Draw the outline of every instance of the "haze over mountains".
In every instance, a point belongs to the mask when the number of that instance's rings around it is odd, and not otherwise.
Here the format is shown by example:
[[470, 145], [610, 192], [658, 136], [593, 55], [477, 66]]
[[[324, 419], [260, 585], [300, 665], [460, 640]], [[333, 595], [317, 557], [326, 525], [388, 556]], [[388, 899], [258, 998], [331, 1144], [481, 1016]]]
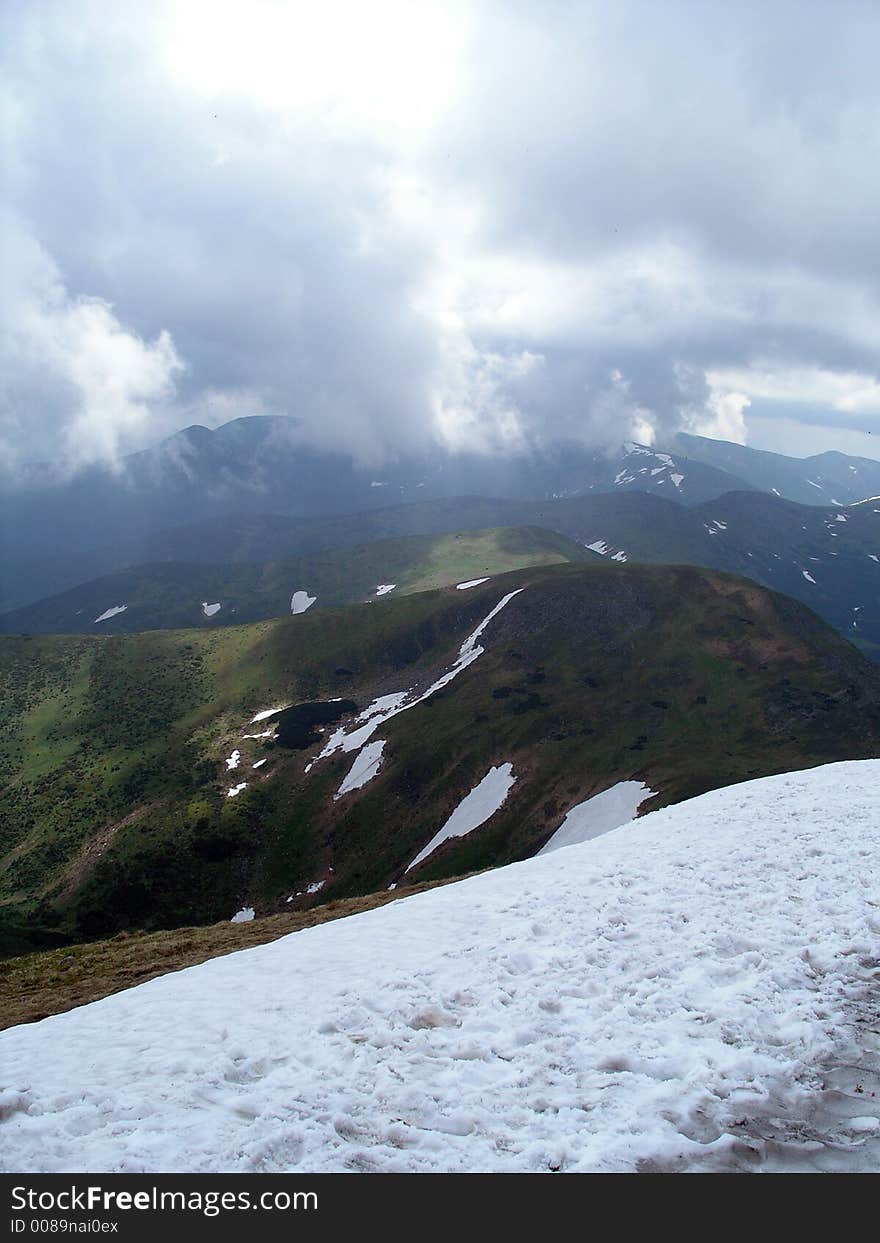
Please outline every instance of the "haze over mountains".
[[0, 616], [1, 631], [94, 633], [257, 620], [286, 613], [295, 590], [305, 589], [320, 608], [366, 598], [399, 579], [438, 585], [534, 561], [475, 556], [470, 563], [439, 555], [445, 566], [434, 578], [416, 563], [429, 544], [366, 549], [363, 543], [503, 528], [543, 528], [583, 545], [553, 554], [692, 564], [729, 570], [797, 597], [870, 652], [880, 641], [880, 506], [880, 462], [830, 452], [802, 460], [681, 434], [670, 453], [629, 442], [614, 456], [563, 444], [529, 456], [434, 455], [367, 469], [341, 454], [325, 454], [297, 444], [295, 421], [266, 417], [235, 421], [213, 432], [195, 427], [124, 461], [118, 473], [96, 468], [63, 482], [31, 481], [26, 490], [8, 492], [0, 586], [7, 611]]

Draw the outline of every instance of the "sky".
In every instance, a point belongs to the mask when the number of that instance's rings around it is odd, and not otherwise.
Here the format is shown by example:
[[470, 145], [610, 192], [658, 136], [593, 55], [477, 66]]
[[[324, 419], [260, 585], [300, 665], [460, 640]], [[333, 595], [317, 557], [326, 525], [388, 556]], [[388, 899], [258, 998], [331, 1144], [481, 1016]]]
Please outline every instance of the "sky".
[[6, 0], [0, 13], [0, 122], [4, 131], [0, 277], [0, 454], [6, 464], [48, 457], [80, 464], [114, 459], [195, 422], [211, 426], [256, 413], [290, 414], [303, 441], [377, 462], [427, 445], [505, 453], [563, 437], [610, 449], [629, 438], [662, 444], [679, 429], [801, 455], [833, 447], [880, 458], [880, 74], [880, 6], [870, 0], [661, 3], [651, 0], [437, 3], [401, 0], [342, 2]]

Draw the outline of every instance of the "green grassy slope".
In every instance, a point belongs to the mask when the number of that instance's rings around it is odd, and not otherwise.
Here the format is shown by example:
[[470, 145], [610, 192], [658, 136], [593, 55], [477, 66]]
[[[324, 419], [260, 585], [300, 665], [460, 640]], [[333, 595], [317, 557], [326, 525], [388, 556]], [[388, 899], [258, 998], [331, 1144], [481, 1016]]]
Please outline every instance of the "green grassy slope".
[[[741, 579], [693, 568], [570, 564], [517, 571], [462, 593], [451, 588], [240, 627], [108, 637], [5, 637], [0, 642], [3, 730], [0, 736], [0, 900], [8, 950], [136, 928], [164, 928], [228, 918], [245, 903], [264, 913], [368, 893], [403, 879], [406, 866], [491, 765], [511, 761], [518, 779], [504, 808], [471, 837], [448, 843], [405, 879], [427, 881], [525, 857], [540, 847], [573, 804], [617, 780], [639, 776], [659, 791], [656, 806], [734, 781], [835, 759], [876, 755], [880, 708], [880, 671], [801, 606]], [[377, 776], [360, 791], [333, 799], [354, 756], [335, 755], [306, 769], [319, 747], [296, 751], [242, 735], [267, 729], [248, 723], [256, 711], [285, 704], [345, 698], [364, 708], [375, 695], [422, 686], [449, 668], [462, 641], [509, 590], [525, 588], [485, 629], [483, 654], [442, 691], [384, 724], [385, 758]], [[228, 773], [225, 761], [235, 747], [241, 751], [241, 767]], [[248, 788], [231, 800], [225, 791], [242, 780]]]
[[[336, 607], [357, 601], [376, 600], [378, 586], [392, 583], [398, 596], [529, 566], [587, 559], [592, 555], [572, 540], [543, 527], [461, 531], [382, 540], [263, 563], [211, 564], [170, 562], [140, 566], [82, 584], [73, 589], [0, 617], [0, 631], [7, 633], [121, 634], [160, 629], [219, 626], [246, 623], [290, 614], [292, 593], [302, 589], [316, 599], [314, 608]], [[96, 621], [105, 611], [124, 604], [126, 609], [103, 621]], [[202, 603], [222, 605], [220, 610], [207, 615]]]

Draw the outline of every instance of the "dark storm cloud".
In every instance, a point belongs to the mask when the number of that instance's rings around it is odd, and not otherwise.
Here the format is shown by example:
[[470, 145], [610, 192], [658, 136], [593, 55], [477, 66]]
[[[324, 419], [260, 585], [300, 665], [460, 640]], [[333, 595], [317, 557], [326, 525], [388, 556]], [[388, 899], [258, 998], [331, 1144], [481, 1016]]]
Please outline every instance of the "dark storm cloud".
[[[880, 14], [869, 4], [656, 4], [442, 6], [441, 19], [461, 28], [451, 90], [413, 139], [385, 123], [325, 124], [321, 113], [267, 99], [256, 70], [252, 91], [238, 83], [201, 90], [163, 61], [161, 32], [174, 22], [174, 7], [29, 4], [7, 5], [3, 21], [9, 200], [6, 245], [17, 253], [4, 278], [6, 388], [0, 430], [8, 456], [111, 457], [190, 422], [218, 423], [242, 413], [277, 412], [297, 416], [302, 437], [377, 459], [435, 436], [491, 448], [572, 433], [601, 445], [653, 428], [660, 438], [680, 427], [739, 435], [741, 404], [720, 409], [707, 373], [771, 368], [877, 374], [880, 278], [874, 238], [880, 211], [880, 93], [874, 63]], [[841, 420], [858, 427], [880, 422], [870, 391]], [[368, 118], [373, 85], [366, 79], [339, 83], [352, 118], [362, 89]], [[785, 409], [818, 409], [807, 391]], [[307, 26], [293, 23], [290, 36], [308, 40]]]

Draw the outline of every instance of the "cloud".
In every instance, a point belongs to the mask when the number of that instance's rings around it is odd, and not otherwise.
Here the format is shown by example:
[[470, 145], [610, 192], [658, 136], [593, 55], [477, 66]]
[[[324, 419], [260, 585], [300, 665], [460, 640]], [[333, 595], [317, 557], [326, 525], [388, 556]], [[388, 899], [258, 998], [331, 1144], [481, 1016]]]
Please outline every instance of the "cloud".
[[153, 341], [145, 341], [118, 320], [110, 303], [96, 297], [70, 297], [50, 257], [18, 222], [9, 217], [2, 224], [10, 262], [5, 268], [3, 330], [0, 346], [0, 368], [7, 379], [0, 415], [0, 432], [7, 462], [14, 460], [35, 409], [42, 424], [42, 441], [50, 440], [55, 456], [74, 466], [115, 460], [121, 451], [136, 446], [145, 434], [155, 433], [157, 415], [174, 401], [176, 377], [185, 369], [168, 331], [161, 331]]
[[[407, 4], [167, 3], [108, 6], [74, 0], [65, 6], [12, 2], [0, 16], [5, 78], [0, 104], [8, 142], [6, 187], [18, 227], [7, 248], [26, 255], [3, 280], [7, 319], [2, 433], [8, 454], [108, 459], [192, 421], [213, 424], [242, 413], [288, 413], [302, 439], [376, 461], [434, 442], [494, 452], [568, 435], [605, 447], [630, 437], [661, 440], [679, 428], [759, 443], [774, 415], [834, 430], [880, 428], [874, 397], [880, 341], [880, 273], [874, 240], [880, 209], [880, 87], [874, 63], [880, 12], [861, 3], [759, 3]], [[796, 398], [778, 377], [799, 377]]]

